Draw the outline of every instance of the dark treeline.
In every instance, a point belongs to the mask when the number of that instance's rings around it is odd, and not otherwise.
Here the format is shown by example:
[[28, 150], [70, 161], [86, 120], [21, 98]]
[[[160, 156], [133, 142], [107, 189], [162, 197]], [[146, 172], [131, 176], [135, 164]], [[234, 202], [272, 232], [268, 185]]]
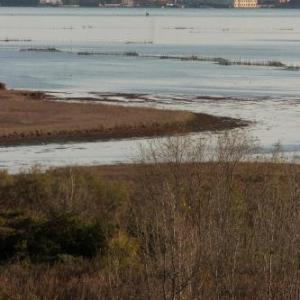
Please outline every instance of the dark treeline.
[[0, 5], [5, 6], [35, 6], [39, 5], [40, 0], [0, 0]]
[[[3, 6], [37, 6], [40, 4], [40, 0], [0, 0], [0, 4]], [[62, 4], [67, 5], [71, 5], [90, 6], [95, 6], [93, 7], [99, 6], [100, 2], [100, 0], [63, 0], [62, 3]]]
[[[179, 7], [183, 6], [193, 8], [205, 7], [226, 8], [233, 8], [233, 1], [229, 0], [182, 0], [172, 4], [172, 7]], [[122, 0], [62, 0], [60, 4], [67, 5], [76, 5], [84, 7], [98, 7], [102, 5], [109, 4], [122, 4]], [[279, 3], [278, 1], [262, 0], [257, 2], [259, 5], [276, 7], [296, 8], [300, 7], [300, 0], [292, 0], [285, 3]], [[0, 0], [0, 6], [36, 6], [40, 5], [40, 0]], [[166, 4], [164, 1], [162, 2], [158, 0], [137, 0], [132, 3], [133, 6], [147, 6], [160, 7]]]

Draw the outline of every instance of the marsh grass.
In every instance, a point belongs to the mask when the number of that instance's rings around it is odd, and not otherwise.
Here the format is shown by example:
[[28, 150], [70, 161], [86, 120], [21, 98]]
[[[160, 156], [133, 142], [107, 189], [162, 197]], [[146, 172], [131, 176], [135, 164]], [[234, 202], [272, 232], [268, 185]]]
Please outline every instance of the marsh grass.
[[75, 103], [63, 101], [52, 101], [44, 94], [40, 92], [16, 91], [9, 91], [4, 89], [0, 90], [0, 117], [1, 121], [0, 134], [0, 144], [4, 145], [26, 143], [44, 143], [58, 141], [74, 140], [79, 141], [116, 138], [122, 138], [154, 136], [161, 136], [169, 134], [184, 133], [193, 131], [220, 130], [249, 125], [247, 123], [237, 119], [222, 117], [217, 117], [205, 114], [199, 114], [183, 111], [152, 109], [154, 108], [129, 107], [95, 103]]

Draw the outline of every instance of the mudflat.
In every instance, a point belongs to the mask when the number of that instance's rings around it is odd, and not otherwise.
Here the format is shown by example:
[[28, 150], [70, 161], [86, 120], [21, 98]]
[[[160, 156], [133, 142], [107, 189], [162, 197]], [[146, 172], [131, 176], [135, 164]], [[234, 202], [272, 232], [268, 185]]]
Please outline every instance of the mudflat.
[[130, 107], [93, 103], [79, 103], [59, 101], [41, 92], [7, 90], [3, 84], [0, 93], [0, 146], [26, 144], [34, 144], [56, 142], [97, 140], [139, 137], [151, 137], [190, 132], [222, 130], [245, 126], [247, 122], [237, 119], [207, 115], [183, 111], [165, 110], [150, 108]]

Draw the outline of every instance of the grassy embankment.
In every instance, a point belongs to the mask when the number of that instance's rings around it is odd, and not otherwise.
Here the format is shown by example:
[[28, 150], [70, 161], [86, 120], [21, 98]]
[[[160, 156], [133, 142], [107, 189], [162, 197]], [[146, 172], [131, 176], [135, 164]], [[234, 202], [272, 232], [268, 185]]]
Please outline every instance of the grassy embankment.
[[[201, 146], [191, 148], [189, 142], [170, 142], [158, 150], [146, 151], [140, 164], [108, 167], [54, 169], [43, 173], [37, 170], [27, 174], [9, 175], [4, 172], [0, 173], [0, 262], [0, 298], [9, 299], [218, 299], [297, 299], [300, 291], [299, 264], [300, 250], [300, 166], [281, 163], [278, 155], [274, 155], [270, 163], [257, 162], [243, 163], [243, 158], [251, 151], [242, 139], [227, 137], [218, 144], [214, 162], [201, 162], [204, 158]], [[188, 163], [183, 162], [187, 154], [192, 161]]]
[[205, 114], [198, 114], [190, 112], [163, 110], [148, 108], [125, 107], [113, 105], [78, 103], [70, 103], [54, 101], [50, 101], [48, 97], [42, 93], [37, 92], [15, 91], [7, 91], [3, 85], [0, 91], [0, 145], [26, 144], [52, 142], [77, 141], [117, 138], [121, 138], [171, 135], [175, 133], [183, 133], [195, 131], [220, 130], [244, 126], [248, 123], [236, 119], [221, 117], [217, 117]]

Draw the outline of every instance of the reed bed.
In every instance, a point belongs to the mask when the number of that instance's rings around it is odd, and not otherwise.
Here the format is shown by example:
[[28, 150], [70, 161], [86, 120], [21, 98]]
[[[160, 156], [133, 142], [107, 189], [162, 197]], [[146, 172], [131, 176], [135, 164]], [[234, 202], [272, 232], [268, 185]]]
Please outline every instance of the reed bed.
[[52, 101], [58, 99], [50, 99], [44, 94], [39, 92], [11, 91], [5, 90], [5, 85], [0, 86], [0, 117], [1, 121], [0, 134], [0, 144], [5, 145], [12, 144], [31, 143], [35, 143], [72, 140], [77, 141], [118, 138], [123, 138], [153, 136], [158, 136], [195, 131], [216, 130], [220, 130], [239, 127], [249, 124], [240, 120], [223, 117], [216, 117], [204, 114], [196, 114], [191, 112], [179, 111], [163, 110], [148, 108], [129, 107], [96, 103], [78, 103], [62, 101]]

